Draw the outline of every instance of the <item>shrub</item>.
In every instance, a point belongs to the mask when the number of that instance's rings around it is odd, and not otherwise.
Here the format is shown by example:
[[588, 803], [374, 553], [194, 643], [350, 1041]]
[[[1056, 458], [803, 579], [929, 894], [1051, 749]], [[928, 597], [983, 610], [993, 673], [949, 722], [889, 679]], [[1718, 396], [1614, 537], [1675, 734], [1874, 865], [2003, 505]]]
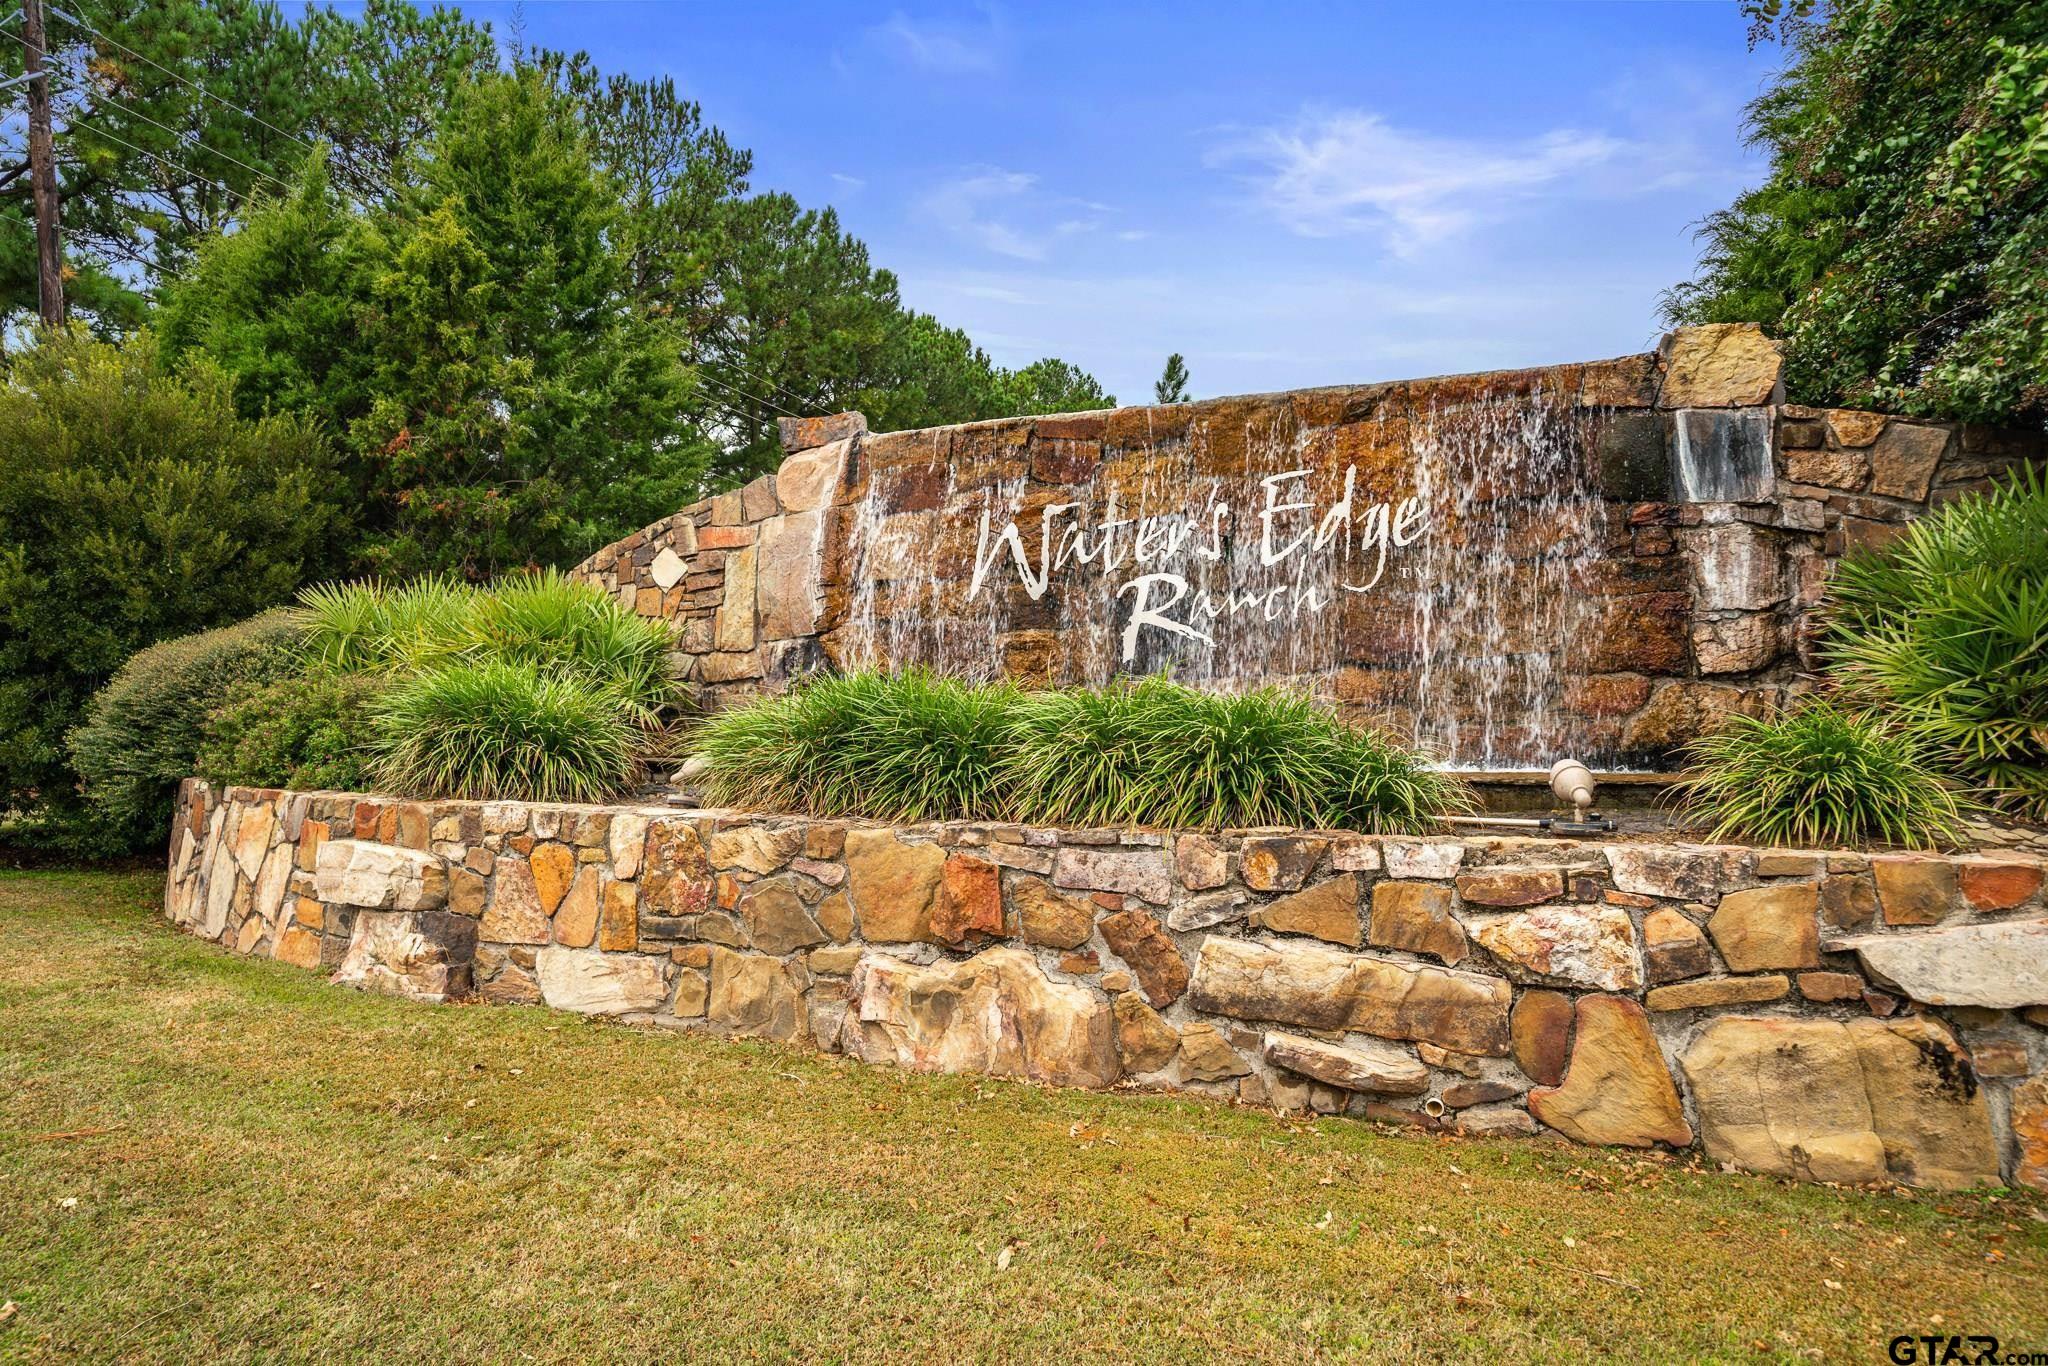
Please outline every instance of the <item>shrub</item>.
[[394, 682], [374, 706], [373, 772], [381, 788], [406, 796], [589, 802], [610, 799], [628, 791], [640, 775], [644, 738], [604, 687], [580, 678], [549, 673], [528, 663], [492, 659], [479, 664], [454, 663]]
[[384, 685], [374, 678], [360, 675], [295, 675], [235, 690], [208, 717], [196, 767], [200, 776], [218, 786], [288, 787], [301, 790], [361, 790], [370, 783], [371, 710]]
[[1726, 725], [1689, 746], [1691, 764], [1674, 787], [1688, 815], [1713, 825], [1712, 839], [1740, 838], [1776, 844], [1837, 845], [1875, 841], [1904, 845], [1952, 843], [1961, 835], [1958, 799], [1925, 757], [1924, 743], [1910, 733], [1884, 726], [1871, 714], [1848, 711], [1825, 699], [1814, 699], [1769, 719], [1732, 715]]
[[0, 392], [0, 805], [78, 807], [65, 735], [83, 719], [88, 701], [139, 648], [234, 621], [289, 598], [323, 551], [331, 510], [320, 501], [330, 463], [329, 446], [310, 424], [291, 417], [245, 419], [238, 415], [230, 381], [204, 364], [173, 371], [161, 365], [147, 335], [117, 347], [73, 334], [47, 334], [33, 347], [12, 353]]
[[913, 673], [825, 678], [707, 719], [694, 739], [712, 799], [720, 804], [895, 820], [1005, 817], [1045, 824], [1195, 827], [1344, 823], [1363, 829], [1417, 829], [1469, 805], [1463, 785], [1379, 736], [1346, 727], [1329, 709], [1300, 694], [1274, 688], [1234, 695], [1204, 693], [1157, 677], [1102, 688], [1023, 693], [1007, 685], [973, 684]]
[[299, 629], [290, 611], [274, 610], [237, 624], [164, 642], [136, 653], [91, 701], [85, 721], [67, 736], [72, 761], [83, 780], [85, 797], [110, 849], [139, 847], [161, 838], [168, 825], [176, 783], [195, 772], [209, 711], [234, 690], [264, 686], [293, 675], [298, 667]]
[[1937, 757], [1994, 803], [2038, 819], [2048, 818], [2048, 473], [2035, 468], [1986, 494], [1960, 499], [1912, 526], [1884, 552], [1843, 562], [1831, 583], [1832, 617], [1828, 654], [1839, 681], [1864, 702], [1888, 707], [1930, 743]]

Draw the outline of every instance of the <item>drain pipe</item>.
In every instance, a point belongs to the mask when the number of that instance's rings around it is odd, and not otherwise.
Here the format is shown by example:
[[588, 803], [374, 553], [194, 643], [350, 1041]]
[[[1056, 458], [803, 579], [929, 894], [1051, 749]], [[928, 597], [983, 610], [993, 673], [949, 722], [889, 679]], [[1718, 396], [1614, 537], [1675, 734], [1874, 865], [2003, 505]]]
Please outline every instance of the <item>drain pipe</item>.
[[1444, 817], [1445, 823], [1466, 826], [1535, 829], [1558, 835], [1591, 835], [1611, 832], [1616, 828], [1613, 819], [1601, 817], [1592, 807], [1597, 784], [1590, 770], [1577, 760], [1566, 758], [1554, 762], [1549, 771], [1551, 792], [1561, 801], [1573, 807], [1572, 817], [1508, 817], [1502, 816]]

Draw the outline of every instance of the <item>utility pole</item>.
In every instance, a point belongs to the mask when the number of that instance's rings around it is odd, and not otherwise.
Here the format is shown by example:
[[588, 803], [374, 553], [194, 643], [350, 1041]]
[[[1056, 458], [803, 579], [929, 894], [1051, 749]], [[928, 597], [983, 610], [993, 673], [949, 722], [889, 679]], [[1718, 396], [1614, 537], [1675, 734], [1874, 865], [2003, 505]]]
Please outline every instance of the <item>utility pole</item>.
[[25, 72], [28, 90], [28, 141], [38, 258], [39, 310], [42, 323], [54, 327], [62, 324], [65, 316], [59, 224], [60, 207], [53, 146], [50, 84], [43, 65], [46, 46], [42, 0], [23, 0], [23, 37]]

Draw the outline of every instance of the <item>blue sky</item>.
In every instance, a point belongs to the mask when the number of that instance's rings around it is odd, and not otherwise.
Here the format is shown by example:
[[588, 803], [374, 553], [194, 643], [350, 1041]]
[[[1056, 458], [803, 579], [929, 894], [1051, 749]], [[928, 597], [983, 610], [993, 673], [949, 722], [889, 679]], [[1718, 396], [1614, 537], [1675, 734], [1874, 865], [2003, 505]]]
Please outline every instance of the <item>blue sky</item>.
[[1089, 368], [1126, 402], [1145, 399], [1168, 351], [1185, 352], [1198, 396], [1591, 358], [1642, 349], [1655, 339], [1657, 294], [1692, 269], [1691, 224], [1761, 176], [1761, 162], [1740, 143], [1740, 113], [1782, 59], [1776, 48], [1745, 49], [1745, 21], [1733, 3], [1396, 4], [1359, 6], [666, 4], [528, 0], [461, 6], [505, 34], [516, 17], [529, 43], [589, 51], [604, 68], [667, 74], [756, 159], [755, 185], [832, 206], [901, 282], [905, 301], [964, 328], [1006, 365], [1053, 353]]

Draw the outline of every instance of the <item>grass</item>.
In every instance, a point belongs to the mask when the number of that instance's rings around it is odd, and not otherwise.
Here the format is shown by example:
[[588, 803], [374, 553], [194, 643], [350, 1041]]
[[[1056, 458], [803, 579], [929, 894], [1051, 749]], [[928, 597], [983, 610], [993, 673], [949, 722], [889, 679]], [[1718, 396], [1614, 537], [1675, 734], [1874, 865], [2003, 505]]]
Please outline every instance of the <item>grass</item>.
[[1786, 1185], [1659, 1159], [1534, 1143], [1394, 1137], [1355, 1121], [1301, 1122], [1184, 1098], [1111, 1096], [872, 1068], [765, 1044], [633, 1031], [535, 1009], [429, 1007], [351, 993], [281, 965], [241, 960], [159, 923], [154, 875], [59, 872], [0, 875], [0, 1295], [18, 1308], [0, 1327], [0, 1357], [534, 1359], [1252, 1357], [1795, 1358], [1878, 1360], [1895, 1333], [1996, 1333], [2008, 1348], [2048, 1347], [2048, 1223], [2032, 1197], [1886, 1195]]

